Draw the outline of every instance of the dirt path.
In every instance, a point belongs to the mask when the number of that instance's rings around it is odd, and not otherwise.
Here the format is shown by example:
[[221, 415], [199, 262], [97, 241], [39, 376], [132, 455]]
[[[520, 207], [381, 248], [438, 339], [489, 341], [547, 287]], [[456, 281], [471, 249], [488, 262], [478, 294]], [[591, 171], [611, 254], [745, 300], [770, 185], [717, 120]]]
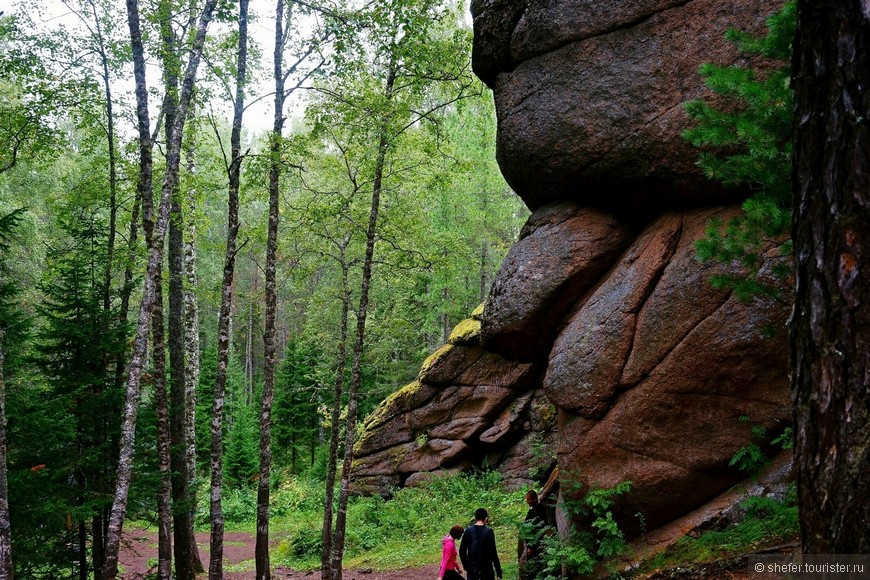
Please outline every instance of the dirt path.
[[[152, 565], [156, 563], [157, 553], [157, 536], [155, 532], [140, 530], [133, 530], [125, 534], [120, 560], [124, 572], [120, 577], [126, 580], [144, 580], [150, 572], [154, 572]], [[224, 576], [226, 580], [255, 580], [254, 554], [255, 538], [252, 534], [237, 532], [226, 532], [225, 536], [224, 551], [224, 565], [245, 571], [226, 572]], [[384, 572], [361, 569], [357, 570], [345, 570], [344, 580], [431, 580], [438, 577], [438, 564], [433, 564], [424, 567]], [[273, 571], [272, 577], [277, 580], [291, 579], [296, 580], [308, 579], [315, 580], [319, 578], [319, 572], [300, 572], [277, 566]], [[200, 533], [196, 535], [204, 565], [208, 567], [208, 555], [209, 533]], [[205, 573], [201, 578], [208, 578]]]

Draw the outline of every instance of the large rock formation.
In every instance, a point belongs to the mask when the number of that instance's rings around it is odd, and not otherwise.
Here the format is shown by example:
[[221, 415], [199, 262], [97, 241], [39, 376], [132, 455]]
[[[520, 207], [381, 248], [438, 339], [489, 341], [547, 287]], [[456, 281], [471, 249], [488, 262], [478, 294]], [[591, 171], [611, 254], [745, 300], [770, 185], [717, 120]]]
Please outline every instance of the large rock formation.
[[[424, 363], [419, 379], [387, 400], [368, 418], [358, 448], [354, 474], [357, 490], [385, 494], [391, 486], [412, 485], [431, 474], [489, 465], [502, 471], [509, 485], [522, 486], [544, 477], [557, 460], [562, 480], [578, 481], [585, 490], [631, 480], [634, 488], [619, 507], [624, 514], [643, 513], [647, 528], [667, 523], [719, 495], [743, 477], [728, 460], [752, 440], [751, 428], [761, 426], [771, 435], [782, 431], [790, 417], [784, 301], [760, 296], [746, 303], [708, 283], [712, 274], [734, 273], [739, 266], [702, 264], [696, 259], [694, 246], [712, 218], [726, 219], [738, 212], [741, 192], [725, 191], [705, 179], [694, 165], [698, 153], [679, 136], [689, 123], [680, 104], [705, 93], [697, 71], [702, 62], [732, 63], [739, 57], [723, 38], [727, 26], [759, 32], [765, 19], [782, 2], [761, 0], [730, 3], [719, 0], [636, 0], [616, 2], [585, 0], [475, 0], [474, 71], [493, 88], [498, 114], [498, 157], [504, 175], [533, 212], [498, 274], [485, 306], [456, 328], [449, 342]], [[764, 258], [763, 272], [770, 273], [781, 258], [773, 245]], [[786, 283], [769, 275], [767, 280], [787, 292]]]
[[694, 164], [698, 154], [679, 134], [688, 125], [682, 104], [705, 93], [697, 72], [702, 62], [730, 63], [738, 59], [734, 47], [723, 39], [728, 26], [756, 32], [781, 1], [661, 0], [599, 1], [594, 0], [474, 0], [474, 70], [493, 89], [498, 117], [498, 157], [505, 179], [533, 210], [550, 201], [569, 199], [585, 203], [646, 212], [677, 206], [726, 201], [729, 195], [702, 177]]

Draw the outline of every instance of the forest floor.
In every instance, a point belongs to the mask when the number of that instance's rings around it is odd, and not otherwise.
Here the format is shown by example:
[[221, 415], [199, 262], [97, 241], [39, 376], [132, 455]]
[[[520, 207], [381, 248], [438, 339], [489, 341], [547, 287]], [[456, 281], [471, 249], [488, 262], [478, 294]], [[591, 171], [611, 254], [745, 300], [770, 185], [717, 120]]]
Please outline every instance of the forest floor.
[[[637, 576], [644, 580], [745, 580], [749, 578], [747, 556], [744, 554], [709, 563], [689, 563]], [[133, 530], [125, 534], [120, 560], [124, 571], [121, 577], [125, 580], [145, 580], [154, 573], [157, 556], [157, 532], [142, 530]], [[255, 580], [254, 559], [255, 535], [243, 532], [226, 532], [224, 547], [225, 580]], [[344, 580], [430, 580], [437, 578], [439, 567], [436, 562], [427, 566], [386, 571], [363, 569], [344, 570]], [[320, 576], [318, 571], [296, 571], [279, 566], [273, 569], [272, 577], [276, 580], [317, 580]], [[197, 539], [203, 564], [208, 567], [209, 533], [197, 533]], [[207, 579], [207, 573], [199, 577]]]
[[[157, 559], [157, 532], [142, 530], [133, 530], [125, 533], [120, 561], [124, 571], [120, 578], [127, 580], [145, 580], [149, 574], [154, 572]], [[226, 532], [224, 546], [224, 567], [229, 570], [224, 575], [225, 580], [255, 580], [254, 556], [255, 535], [243, 532]], [[423, 567], [388, 571], [377, 571], [364, 569], [344, 571], [344, 580], [430, 580], [438, 575], [438, 564], [432, 564]], [[279, 580], [298, 580], [319, 578], [319, 572], [315, 571], [300, 572], [277, 566], [273, 571], [272, 578]], [[209, 540], [209, 533], [196, 533], [197, 541], [204, 566], [208, 568]], [[206, 578], [208, 574], [203, 574], [201, 578]]]

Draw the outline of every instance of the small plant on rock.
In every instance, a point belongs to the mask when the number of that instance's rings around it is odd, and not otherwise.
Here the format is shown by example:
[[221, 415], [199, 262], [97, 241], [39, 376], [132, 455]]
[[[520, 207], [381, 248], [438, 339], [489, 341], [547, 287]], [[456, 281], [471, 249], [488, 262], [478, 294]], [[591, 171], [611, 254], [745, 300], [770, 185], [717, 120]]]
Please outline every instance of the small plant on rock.
[[[585, 529], [573, 528], [567, 539], [563, 540], [556, 535], [545, 536], [541, 538], [544, 548], [546, 570], [544, 580], [554, 580], [561, 578], [563, 569], [570, 573], [583, 575], [590, 574], [599, 563], [625, 554], [630, 550], [624, 534], [615, 518], [611, 509], [616, 497], [629, 493], [633, 482], [624, 481], [611, 488], [591, 490], [581, 499], [564, 501], [563, 506], [572, 517], [590, 522]], [[580, 484], [576, 482], [574, 492], [579, 492]]]

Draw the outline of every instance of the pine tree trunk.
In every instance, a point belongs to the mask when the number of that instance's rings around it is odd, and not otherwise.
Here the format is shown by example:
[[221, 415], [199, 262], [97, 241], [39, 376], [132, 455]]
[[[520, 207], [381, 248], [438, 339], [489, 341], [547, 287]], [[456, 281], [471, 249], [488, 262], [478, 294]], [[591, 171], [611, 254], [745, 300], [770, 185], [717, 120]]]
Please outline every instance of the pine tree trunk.
[[224, 522], [221, 503], [223, 450], [222, 443], [223, 410], [229, 352], [232, 300], [237, 237], [239, 228], [238, 213], [241, 163], [241, 132], [244, 107], [244, 86], [246, 78], [248, 0], [239, 0], [239, 37], [234, 112], [231, 139], [231, 156], [228, 171], [228, 229], [219, 324], [218, 351], [218, 369], [214, 395], [211, 435], [211, 548], [209, 580], [223, 580], [223, 538]]
[[792, 369], [798, 496], [803, 551], [808, 553], [857, 554], [870, 552], [870, 409], [868, 373], [870, 362], [870, 279], [866, 276], [870, 268], [870, 164], [870, 123], [870, 9], [866, 1], [848, 0], [834, 3], [798, 2], [798, 27], [795, 45], [794, 210], [793, 233], [796, 275], [795, 305], [791, 327]]
[[7, 463], [6, 404], [6, 388], [4, 374], [5, 351], [4, 346], [5, 331], [0, 327], [0, 580], [13, 580], [14, 572], [12, 558], [11, 525], [8, 495]]
[[[140, 393], [141, 378], [144, 367], [151, 316], [159, 270], [162, 262], [162, 247], [168, 219], [170, 197], [178, 178], [181, 139], [184, 120], [190, 101], [208, 25], [211, 19], [217, 0], [207, 0], [198, 24], [179, 99], [179, 110], [167, 148], [166, 168], [157, 221], [149, 251], [147, 267], [128, 374], [120, 438], [116, 488], [106, 538], [106, 560], [103, 577], [109, 579], [117, 578], [118, 560], [122, 530], [132, 472], [132, 464], [135, 447], [135, 431]], [[140, 192], [150, 194], [151, 176], [151, 159], [144, 57], [139, 20], [138, 0], [127, 0], [128, 23], [130, 29], [136, 87], [138, 130], [140, 145], [140, 177], [138, 185]]]
[[[333, 546], [332, 573], [333, 580], [341, 580], [346, 527], [347, 506], [349, 495], [350, 478], [355, 438], [359, 391], [361, 383], [361, 367], [373, 263], [384, 171], [388, 146], [387, 129], [384, 125], [380, 131], [377, 159], [375, 163], [369, 221], [366, 234], [366, 245], [357, 315], [356, 333], [353, 356], [346, 423], [345, 451], [341, 476], [338, 509], [335, 526]], [[387, 102], [391, 102], [396, 76], [395, 68], [391, 67], [387, 76], [384, 96]]]

